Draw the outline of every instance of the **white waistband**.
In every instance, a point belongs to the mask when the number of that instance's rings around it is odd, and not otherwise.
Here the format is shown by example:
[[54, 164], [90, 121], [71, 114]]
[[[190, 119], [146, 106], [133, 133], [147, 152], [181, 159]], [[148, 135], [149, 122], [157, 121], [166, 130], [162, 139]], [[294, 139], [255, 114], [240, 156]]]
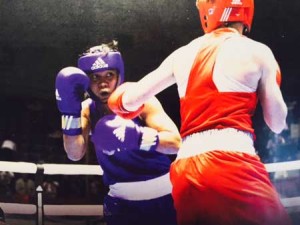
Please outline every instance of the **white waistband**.
[[168, 173], [164, 175], [156, 178], [145, 181], [131, 182], [127, 182], [117, 183], [109, 186], [110, 191], [109, 189], [108, 195], [119, 198], [129, 200], [135, 201], [142, 200], [146, 200], [158, 198], [166, 195], [171, 193], [172, 189], [172, 186], [170, 181], [170, 177], [169, 173]]
[[251, 133], [242, 131], [232, 128], [228, 128], [224, 129], [214, 129], [201, 132], [195, 133], [184, 138], [183, 137], [182, 145], [177, 155], [177, 159], [190, 157], [206, 152], [214, 150], [230, 151], [234, 151], [243, 152], [250, 154], [256, 154], [255, 151], [253, 140]]

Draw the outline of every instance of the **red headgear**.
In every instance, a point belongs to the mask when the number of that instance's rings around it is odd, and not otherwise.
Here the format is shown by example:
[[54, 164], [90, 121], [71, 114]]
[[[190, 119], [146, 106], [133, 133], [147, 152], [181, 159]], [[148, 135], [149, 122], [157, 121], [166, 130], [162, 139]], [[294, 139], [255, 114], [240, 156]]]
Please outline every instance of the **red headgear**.
[[246, 28], [248, 32], [250, 31], [253, 18], [254, 10], [254, 0], [196, 0], [196, 4], [199, 11], [202, 27], [205, 33], [211, 32], [213, 30], [221, 26], [227, 22], [242, 22]]

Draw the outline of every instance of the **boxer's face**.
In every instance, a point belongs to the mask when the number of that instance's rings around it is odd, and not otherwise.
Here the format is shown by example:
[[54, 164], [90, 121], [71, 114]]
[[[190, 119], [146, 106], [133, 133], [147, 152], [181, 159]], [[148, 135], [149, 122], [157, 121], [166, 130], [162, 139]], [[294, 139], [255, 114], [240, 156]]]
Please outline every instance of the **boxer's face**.
[[118, 81], [118, 75], [117, 71], [113, 70], [107, 70], [105, 71], [97, 72], [89, 75], [90, 79], [90, 88], [92, 91], [99, 99], [102, 103], [107, 103], [108, 98], [115, 89]]

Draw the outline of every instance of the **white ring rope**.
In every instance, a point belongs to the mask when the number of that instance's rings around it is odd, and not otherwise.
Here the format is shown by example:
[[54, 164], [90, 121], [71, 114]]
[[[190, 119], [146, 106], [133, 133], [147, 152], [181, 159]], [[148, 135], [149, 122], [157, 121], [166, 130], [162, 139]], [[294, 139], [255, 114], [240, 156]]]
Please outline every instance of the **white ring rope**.
[[3, 210], [5, 213], [6, 214], [26, 214], [31, 215], [36, 213], [37, 212], [37, 208], [36, 205], [32, 204], [28, 204], [14, 203], [4, 203], [0, 202], [0, 205]]
[[[46, 175], [99, 175], [99, 176], [103, 175], [103, 171], [99, 165], [68, 164], [38, 164], [22, 162], [12, 162], [0, 161], [0, 171], [3, 171], [19, 173], [28, 173], [33, 174], [37, 173], [39, 167], [44, 169], [43, 174]], [[88, 216], [103, 216], [103, 205], [48, 205], [43, 205], [44, 209], [44, 215], [61, 216], [59, 215]], [[0, 207], [8, 214], [36, 214], [37, 210], [37, 206], [33, 204], [4, 203], [0, 202]], [[269, 173], [281, 171], [300, 170], [300, 160], [296, 161], [282, 162], [275, 163], [265, 164], [266, 168]], [[286, 208], [291, 207], [296, 207], [298, 212], [300, 210], [300, 197], [284, 198], [280, 199]]]
[[[44, 215], [51, 216], [70, 216], [74, 215], [79, 216], [103, 216], [103, 205], [44, 205]], [[32, 204], [10, 203], [6, 203], [0, 202], [1, 207], [5, 213], [6, 214], [24, 214], [31, 215], [36, 214], [37, 210], [37, 209], [36, 205]]]
[[82, 165], [75, 164], [71, 165], [67, 164], [43, 164], [44, 170], [44, 174], [53, 175], [99, 175], [103, 175], [103, 172], [100, 166], [98, 165], [86, 165], [80, 164]]
[[300, 160], [296, 160], [298, 161], [293, 161], [281, 162], [265, 164], [266, 168], [269, 173], [274, 172], [282, 171], [299, 170], [300, 168]]
[[12, 162], [0, 161], [0, 171], [14, 172], [17, 173], [26, 173], [35, 174], [37, 171], [37, 165], [33, 163], [19, 162]]
[[69, 205], [67, 208], [66, 205], [44, 205], [44, 215], [55, 216], [69, 216], [73, 215], [80, 216], [103, 216], [103, 206], [101, 205]]
[[[103, 171], [99, 165], [72, 164], [39, 164], [44, 167], [44, 174], [53, 175], [103, 175]], [[0, 161], [0, 171], [14, 172], [19, 173], [28, 173], [35, 174], [37, 171], [38, 164], [23, 162], [12, 162]], [[296, 160], [298, 161], [293, 161], [273, 163], [265, 164], [266, 168], [268, 172], [286, 171], [293, 170], [300, 170], [300, 160]]]
[[51, 175], [103, 175], [103, 171], [99, 165], [95, 165], [75, 164], [38, 164], [23, 162], [12, 162], [0, 161], [0, 171], [4, 171], [18, 173], [27, 173], [34, 174], [37, 172], [37, 168], [40, 166], [44, 168], [44, 174]]

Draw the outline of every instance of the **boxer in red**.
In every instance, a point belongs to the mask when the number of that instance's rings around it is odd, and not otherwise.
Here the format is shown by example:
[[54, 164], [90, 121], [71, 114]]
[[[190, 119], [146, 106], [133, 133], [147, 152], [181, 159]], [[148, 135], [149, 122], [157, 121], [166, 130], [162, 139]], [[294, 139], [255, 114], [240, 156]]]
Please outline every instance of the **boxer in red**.
[[273, 132], [280, 133], [286, 125], [287, 108], [280, 89], [281, 74], [279, 66], [270, 48], [263, 44], [251, 39], [246, 36], [251, 29], [254, 11], [254, 0], [197, 0], [196, 5], [199, 11], [201, 23], [205, 34], [171, 53], [162, 63], [159, 67], [134, 84], [132, 88], [124, 90], [121, 85], [109, 98], [109, 106], [117, 114], [124, 117], [139, 111], [147, 99], [176, 83], [180, 99], [181, 121], [181, 134], [183, 142], [176, 159], [172, 164], [170, 174], [173, 187], [172, 193], [177, 213], [178, 224], [183, 225], [280, 225], [289, 225], [290, 221], [277, 193], [271, 183], [267, 172], [254, 147], [255, 135], [252, 123], [252, 117], [259, 101], [261, 105], [265, 122]]

